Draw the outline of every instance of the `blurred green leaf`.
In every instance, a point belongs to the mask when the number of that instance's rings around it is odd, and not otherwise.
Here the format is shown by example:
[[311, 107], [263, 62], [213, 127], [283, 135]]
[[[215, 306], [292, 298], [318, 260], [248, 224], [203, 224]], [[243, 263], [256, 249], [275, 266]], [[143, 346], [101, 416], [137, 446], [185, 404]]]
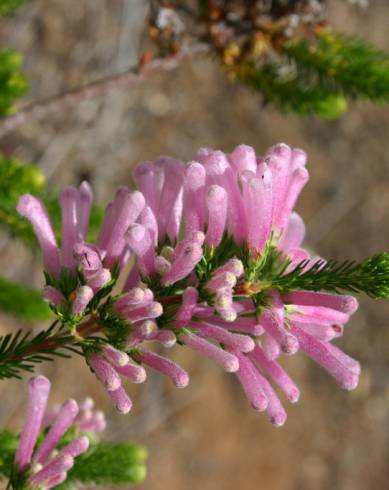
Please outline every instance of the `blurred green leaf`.
[[146, 475], [146, 470], [145, 461], [147, 456], [147, 452], [143, 446], [134, 443], [124, 442], [101, 442], [94, 446], [84, 455], [82, 455], [75, 460], [74, 467], [69, 471], [67, 480], [60, 488], [74, 488], [74, 484], [78, 482], [84, 485], [123, 485], [134, 484], [142, 482]]
[[322, 87], [313, 80], [306, 79], [293, 72], [287, 74], [283, 73], [283, 66], [276, 64], [268, 64], [260, 68], [248, 63], [238, 69], [238, 78], [243, 82], [254, 89], [263, 93], [265, 100], [274, 103], [285, 112], [290, 112], [302, 116], [317, 115], [324, 118], [331, 119], [339, 117], [347, 108], [347, 101], [343, 95], [330, 88]]
[[25, 0], [0, 0], [0, 15], [6, 15], [11, 13], [16, 9], [22, 4], [23, 4]]
[[47, 304], [42, 298], [40, 291], [13, 282], [0, 276], [0, 310], [4, 312], [15, 316], [23, 320], [30, 321], [43, 321], [49, 319], [51, 316], [51, 312]]
[[0, 431], [0, 476], [8, 478], [10, 477], [14, 457], [18, 444], [18, 437], [14, 434], [7, 431]]
[[13, 104], [16, 98], [21, 97], [27, 91], [27, 82], [24, 76], [20, 72], [22, 61], [22, 57], [20, 53], [9, 50], [0, 50], [0, 117], [8, 115], [15, 111], [14, 110]]
[[359, 97], [378, 102], [389, 101], [389, 54], [364, 40], [332, 31], [328, 28], [319, 31], [316, 41], [299, 40], [286, 43], [282, 48], [284, 53], [296, 64], [299, 75], [303, 77], [314, 77], [318, 85], [346, 95], [352, 97]]

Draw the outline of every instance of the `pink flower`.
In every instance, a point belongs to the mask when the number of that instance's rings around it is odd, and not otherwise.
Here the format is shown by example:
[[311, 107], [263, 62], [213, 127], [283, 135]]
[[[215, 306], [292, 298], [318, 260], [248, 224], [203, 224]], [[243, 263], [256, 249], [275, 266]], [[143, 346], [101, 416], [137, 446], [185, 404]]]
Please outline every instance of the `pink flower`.
[[[249, 401], [256, 410], [266, 410], [274, 425], [282, 425], [286, 419], [286, 413], [271, 384], [277, 384], [291, 403], [299, 399], [299, 390], [278, 362], [280, 355], [294, 355], [300, 350], [324, 368], [345, 389], [356, 388], [360, 370], [359, 364], [330, 343], [343, 334], [344, 326], [357, 308], [357, 301], [352, 296], [303, 290], [284, 283], [298, 266], [301, 273], [324, 261], [311, 255], [302, 245], [306, 229], [301, 217], [293, 211], [297, 197], [308, 180], [304, 151], [281, 144], [272, 148], [262, 157], [257, 157], [253, 148], [243, 145], [237, 147], [229, 154], [204, 148], [187, 164], [167, 157], [141, 163], [134, 169], [134, 179], [139, 190], [133, 192], [121, 187], [107, 208], [101, 231], [95, 245], [85, 242], [91, 199], [89, 188], [84, 184], [78, 189], [67, 189], [61, 194], [62, 216], [62, 252], [58, 251], [51, 225], [41, 203], [30, 196], [22, 197], [17, 209], [32, 222], [42, 247], [46, 272], [54, 279], [46, 285], [44, 296], [60, 314], [67, 307], [71, 318], [80, 320], [91, 312], [87, 306], [93, 303], [93, 313], [98, 329], [106, 338], [99, 338], [92, 348], [84, 348], [88, 364], [120, 412], [127, 413], [133, 404], [122, 386], [123, 377], [138, 383], [145, 381], [147, 366], [169, 377], [177, 387], [185, 387], [189, 381], [187, 372], [163, 355], [152, 353], [148, 342], [157, 342], [167, 348], [179, 343], [217, 362], [227, 372], [235, 373]], [[119, 270], [124, 272], [130, 261], [133, 265], [120, 293], [108, 298], [99, 292], [109, 283], [113, 287]], [[83, 278], [69, 292], [62, 288], [64, 273]]]
[[30, 488], [50, 489], [66, 480], [67, 472], [72, 466], [76, 457], [87, 450], [90, 442], [86, 436], [80, 435], [67, 444], [58, 452], [56, 449], [65, 433], [72, 427], [76, 425], [80, 410], [76, 400], [69, 400], [56, 410], [56, 414], [51, 418], [48, 430], [39, 447], [35, 448], [38, 437], [43, 425], [44, 415], [50, 390], [50, 381], [42, 375], [29, 379], [29, 397], [25, 422], [21, 432], [19, 445], [16, 452], [14, 465], [17, 472], [27, 472], [27, 482]]

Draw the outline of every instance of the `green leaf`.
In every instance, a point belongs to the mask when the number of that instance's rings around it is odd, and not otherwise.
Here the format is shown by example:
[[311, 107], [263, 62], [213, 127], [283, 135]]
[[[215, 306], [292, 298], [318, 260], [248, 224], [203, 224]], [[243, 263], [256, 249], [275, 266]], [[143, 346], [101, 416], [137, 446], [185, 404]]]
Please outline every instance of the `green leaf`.
[[275, 289], [283, 294], [295, 290], [326, 291], [340, 294], [343, 292], [364, 293], [373, 298], [389, 299], [389, 253], [383, 253], [367, 258], [361, 262], [348, 261], [340, 262], [333, 260], [328, 261], [318, 260], [311, 265], [309, 260], [304, 260], [290, 271], [285, 273], [290, 263], [289, 259], [284, 259], [280, 253], [274, 248], [269, 248], [268, 256], [261, 260], [261, 267], [255, 269], [255, 263], [251, 268], [256, 272], [250, 279], [258, 286], [259, 294], [270, 289]]
[[0, 15], [6, 15], [11, 13], [16, 9], [22, 4], [24, 3], [24, 0], [0, 0]]
[[75, 342], [73, 337], [67, 334], [61, 326], [57, 328], [57, 320], [47, 329], [42, 331], [35, 335], [30, 331], [24, 333], [20, 330], [14, 334], [6, 334], [0, 338], [0, 379], [11, 378], [20, 378], [20, 372], [23, 371], [33, 372], [36, 364], [46, 361], [51, 361], [56, 357], [70, 357], [63, 350], [69, 350], [73, 352], [78, 352], [74, 346]]
[[8, 115], [15, 111], [13, 105], [15, 99], [24, 95], [27, 89], [27, 82], [24, 76], [20, 72], [22, 61], [22, 56], [17, 52], [9, 50], [0, 50], [0, 117]]
[[7, 431], [0, 431], [0, 475], [4, 477], [9, 478], [11, 473], [14, 457], [18, 444], [18, 437], [14, 434]]
[[319, 32], [316, 41], [299, 40], [286, 43], [282, 48], [289, 58], [295, 62], [300, 76], [315, 78], [320, 86], [349, 96], [365, 98], [377, 102], [384, 102], [389, 101], [389, 54], [373, 45], [361, 39], [334, 32], [329, 29], [324, 29]]
[[51, 316], [51, 312], [47, 304], [42, 298], [41, 292], [23, 285], [15, 283], [7, 279], [0, 277], [0, 309], [4, 312], [15, 316], [23, 320], [32, 321], [43, 321], [49, 319]]
[[238, 78], [244, 83], [258, 91], [262, 92], [266, 101], [272, 102], [285, 112], [290, 112], [300, 116], [316, 115], [328, 119], [338, 118], [347, 108], [347, 102], [343, 95], [332, 88], [323, 87], [313, 79], [309, 79], [290, 69], [286, 74], [283, 65], [274, 63], [258, 68], [251, 64], [246, 64], [240, 67], [238, 73]]
[[124, 442], [100, 442], [84, 455], [77, 458], [73, 467], [68, 474], [68, 478], [63, 487], [67, 488], [74, 483], [79, 482], [85, 485], [119, 485], [134, 484], [142, 482], [146, 475], [146, 470], [145, 461], [147, 456], [147, 452], [143, 446], [134, 443]]

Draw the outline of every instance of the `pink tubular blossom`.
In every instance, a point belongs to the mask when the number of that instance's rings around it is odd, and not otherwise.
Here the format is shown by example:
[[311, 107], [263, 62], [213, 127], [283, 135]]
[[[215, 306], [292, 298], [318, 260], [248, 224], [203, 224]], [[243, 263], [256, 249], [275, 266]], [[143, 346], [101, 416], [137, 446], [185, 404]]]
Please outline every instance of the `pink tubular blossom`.
[[49, 490], [59, 485], [65, 481], [67, 477], [67, 473], [65, 472], [61, 472], [54, 477], [50, 479], [47, 481], [46, 482], [42, 488], [42, 490]]
[[250, 336], [231, 333], [224, 329], [220, 327], [206, 323], [201, 323], [197, 324], [191, 324], [193, 328], [197, 329], [198, 333], [200, 336], [212, 339], [229, 347], [234, 348], [246, 353], [252, 351], [256, 345]]
[[84, 181], [81, 184], [79, 188], [79, 204], [77, 212], [78, 216], [77, 223], [78, 221], [78, 239], [84, 240], [86, 236], [88, 231], [89, 225], [90, 215], [93, 197], [92, 189], [88, 183]]
[[18, 213], [27, 218], [31, 223], [41, 247], [45, 269], [50, 274], [56, 277], [59, 273], [60, 269], [60, 263], [57, 243], [51, 223], [46, 210], [42, 202], [38, 199], [29, 194], [27, 194], [20, 197], [17, 206]]
[[247, 170], [255, 173], [257, 165], [255, 153], [254, 149], [252, 147], [245, 145], [238, 145], [229, 156], [229, 160], [238, 173], [240, 173]]
[[260, 382], [259, 384], [258, 372], [255, 367], [248, 358], [237, 351], [233, 351], [239, 361], [239, 368], [236, 374], [239, 381], [249, 401], [254, 409], [260, 411], [266, 410], [268, 403], [268, 399], [263, 391]]
[[77, 315], [82, 314], [93, 297], [93, 291], [91, 287], [87, 286], [80, 286], [75, 292], [75, 298], [72, 304], [72, 314]]
[[301, 217], [297, 213], [293, 212], [290, 217], [288, 224], [281, 238], [280, 242], [280, 246], [283, 250], [287, 250], [296, 248], [300, 247], [303, 241], [305, 234], [305, 225]]
[[40, 429], [48, 398], [50, 390], [50, 383], [48, 379], [42, 376], [37, 376], [30, 379], [28, 386], [29, 394], [28, 404], [25, 423], [20, 436], [20, 441], [15, 458], [15, 466], [21, 471], [25, 470], [30, 463], [33, 451]]
[[189, 332], [184, 334], [180, 335], [180, 339], [186, 345], [192, 349], [197, 351], [207, 357], [213, 360], [219, 364], [228, 372], [236, 372], [239, 368], [239, 362], [236, 356], [230, 353], [200, 337], [192, 333]]
[[147, 375], [145, 369], [141, 366], [130, 362], [125, 365], [116, 367], [117, 372], [123, 376], [130, 379], [132, 382], [137, 384], [142, 383], [146, 380]]
[[292, 330], [298, 339], [302, 350], [310, 357], [325, 369], [332, 375], [340, 386], [345, 389], [350, 390], [354, 389], [358, 384], [360, 368], [358, 363], [336, 348], [325, 342], [319, 341], [295, 325], [292, 325]]
[[288, 313], [288, 317], [292, 320], [294, 320], [306, 323], [326, 324], [339, 323], [343, 324], [348, 322], [349, 315], [340, 311], [325, 307], [319, 306], [312, 306], [298, 305], [295, 312]]
[[143, 350], [139, 355], [141, 361], [148, 366], [155, 370], [160, 372], [168, 377], [172, 380], [176, 387], [183, 388], [187, 386], [189, 382], [189, 377], [187, 373], [183, 369], [173, 362], [166, 358], [152, 352]]
[[138, 256], [138, 266], [142, 275], [147, 276], [153, 275], [155, 271], [155, 255], [153, 239], [149, 229], [142, 225], [138, 224], [133, 224], [128, 229], [125, 236], [130, 249]]
[[57, 289], [51, 286], [45, 286], [42, 295], [44, 300], [48, 302], [57, 307], [62, 305], [66, 302], [65, 298], [61, 292]]
[[265, 353], [267, 358], [270, 360], [274, 360], [278, 358], [281, 352], [280, 344], [270, 335], [267, 333], [265, 333], [261, 342], [262, 347]]
[[127, 413], [131, 410], [132, 406], [132, 402], [130, 399], [127, 395], [124, 389], [120, 386], [117, 389], [113, 390], [109, 390], [108, 393], [118, 411], [123, 414]]
[[107, 344], [103, 346], [102, 351], [103, 355], [106, 359], [108, 361], [114, 365], [116, 367], [121, 367], [126, 365], [129, 361], [129, 356], [124, 352], [119, 350], [108, 344]]
[[35, 487], [38, 487], [48, 481], [52, 480], [58, 475], [68, 471], [74, 464], [74, 460], [72, 456], [68, 455], [55, 457], [51, 462], [46, 465], [39, 471], [29, 478], [29, 484]]
[[110, 363], [105, 360], [101, 354], [93, 353], [88, 356], [88, 362], [90, 366], [93, 370], [96, 376], [99, 380], [105, 387], [109, 391], [114, 391], [118, 389], [121, 385], [121, 381], [119, 376], [115, 370]]
[[[89, 440], [86, 436], [77, 437], [69, 442], [58, 452], [57, 448], [66, 432], [68, 439], [72, 433], [84, 424], [87, 430], [94, 430], [96, 422], [100, 422], [98, 429], [103, 429], [104, 416], [100, 413], [92, 413], [93, 401], [89, 399], [81, 405], [81, 411], [75, 400], [69, 400], [61, 406], [50, 412], [43, 418], [50, 389], [50, 381], [42, 375], [29, 379], [29, 396], [26, 420], [20, 436], [19, 446], [16, 452], [14, 466], [14, 472], [26, 475], [26, 487], [31, 488], [51, 488], [66, 479], [67, 472], [73, 465], [74, 459], [89, 448]], [[39, 446], [35, 447], [41, 430], [42, 441]]]
[[145, 206], [145, 200], [142, 194], [138, 191], [130, 192], [127, 190], [123, 190], [116, 194], [113, 204], [115, 213], [114, 216], [114, 221], [111, 228], [105, 249], [106, 253], [106, 264], [111, 266], [119, 260], [125, 246], [124, 234], [130, 225], [135, 222]]
[[172, 284], [184, 278], [189, 275], [200, 260], [202, 256], [202, 250], [201, 246], [195, 243], [187, 245], [180, 255], [175, 259], [169, 271], [164, 274], [161, 279], [162, 284], [167, 285]]
[[298, 388], [285, 371], [277, 362], [268, 359], [261, 347], [257, 346], [250, 355], [250, 358], [263, 370], [266, 375], [270, 376], [273, 380], [281, 389], [290, 402], [294, 403], [298, 401], [300, 394], [300, 392]]
[[43, 464], [45, 462], [59, 441], [72, 424], [78, 412], [78, 403], [74, 400], [69, 400], [63, 404], [59, 412], [43, 442], [34, 455], [34, 462]]
[[208, 220], [207, 218], [208, 225], [206, 239], [207, 245], [216, 247], [220, 242], [223, 236], [225, 226], [227, 217], [227, 208], [228, 200], [227, 193], [224, 188], [216, 185], [214, 185], [209, 188], [206, 201], [208, 212]]
[[204, 227], [206, 210], [205, 207], [205, 188], [206, 172], [203, 166], [197, 162], [190, 162], [185, 172], [184, 187], [184, 214], [186, 234], [188, 234], [196, 230], [200, 230]]
[[181, 328], [187, 325], [191, 319], [193, 315], [195, 308], [197, 304], [198, 296], [198, 292], [196, 288], [192, 287], [187, 287], [183, 293], [182, 297], [182, 301], [180, 306], [177, 312], [175, 320], [176, 325]]
[[282, 323], [273, 315], [266, 313], [259, 318], [259, 322], [264, 329], [280, 346], [281, 350], [285, 353], [290, 355], [296, 353], [298, 349], [299, 345], [298, 340], [291, 334], [286, 330]]
[[[358, 302], [353, 296], [335, 294], [304, 291], [299, 291], [290, 293], [284, 296], [283, 299], [285, 303], [304, 306], [323, 307], [342, 312], [349, 315], [353, 314], [358, 309]], [[342, 319], [346, 319], [346, 317], [342, 317]]]
[[79, 195], [78, 190], [73, 187], [68, 187], [64, 189], [60, 195], [60, 202], [62, 214], [62, 228], [61, 232], [62, 240], [62, 263], [65, 268], [72, 269], [74, 266], [73, 249], [78, 238], [78, 222], [77, 207]]
[[[272, 223], [272, 187], [271, 189], [272, 180], [270, 169], [265, 168], [262, 177], [258, 177], [250, 172], [246, 171], [241, 176], [248, 226], [248, 232], [247, 241], [250, 249], [258, 252], [262, 250], [266, 243], [270, 235]], [[258, 222], [258, 215], [262, 215], [262, 219]]]

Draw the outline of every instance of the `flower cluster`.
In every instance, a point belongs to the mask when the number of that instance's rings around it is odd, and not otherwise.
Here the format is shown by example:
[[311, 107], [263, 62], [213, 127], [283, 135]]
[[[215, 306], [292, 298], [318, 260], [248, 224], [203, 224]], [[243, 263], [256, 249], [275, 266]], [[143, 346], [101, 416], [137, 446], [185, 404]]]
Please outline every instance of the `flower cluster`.
[[[150, 341], [159, 342], [165, 347], [172, 347], [176, 341], [220, 364], [226, 371], [235, 373], [252, 406], [257, 410], [266, 410], [274, 425], [283, 425], [287, 415], [270, 382], [277, 384], [291, 403], [298, 400], [300, 391], [278, 362], [281, 353], [291, 355], [301, 350], [330, 373], [342, 388], [353, 389], [357, 384], [360, 371], [359, 363], [332, 345], [331, 340], [342, 335], [344, 326], [357, 308], [357, 301], [351, 296], [300, 288], [298, 278], [312, 270], [318, 271], [327, 263], [301, 247], [305, 232], [303, 220], [293, 210], [297, 198], [308, 179], [305, 152], [281, 144], [272, 148], [262, 157], [257, 157], [252, 147], [240, 145], [229, 154], [202, 148], [188, 164], [165, 156], [154, 162], [141, 162], [133, 172], [138, 191], [120, 188], [107, 208], [99, 237], [95, 245], [86, 242], [91, 193], [87, 185], [66, 189], [61, 196], [62, 218], [62, 253], [58, 250], [54, 232], [46, 212], [39, 200], [31, 196], [22, 196], [17, 209], [31, 221], [42, 247], [47, 283], [44, 294], [54, 310], [69, 327], [83, 349], [88, 363], [122, 413], [130, 411], [131, 401], [122, 386], [122, 377], [141, 384], [146, 378], [145, 366], [157, 370], [171, 378], [176, 386], [185, 387], [189, 380], [187, 373], [168, 358], [155, 353], [147, 347]], [[110, 294], [117, 278], [127, 272], [120, 294]]]
[[[76, 435], [85, 432], [99, 432], [105, 428], [105, 422], [104, 415], [100, 412], [93, 412], [93, 400], [87, 399], [79, 406], [75, 400], [71, 399], [67, 401], [60, 407], [44, 416], [50, 390], [50, 381], [42, 375], [29, 379], [29, 396], [25, 423], [21, 432], [19, 445], [16, 452], [14, 464], [15, 469], [13, 478], [16, 482], [15, 488], [23, 488], [25, 484], [29, 488], [47, 490], [56, 486], [66, 480], [67, 473], [74, 463], [74, 458], [88, 450], [90, 440], [84, 435]], [[44, 438], [37, 444], [42, 429], [46, 430]]]

